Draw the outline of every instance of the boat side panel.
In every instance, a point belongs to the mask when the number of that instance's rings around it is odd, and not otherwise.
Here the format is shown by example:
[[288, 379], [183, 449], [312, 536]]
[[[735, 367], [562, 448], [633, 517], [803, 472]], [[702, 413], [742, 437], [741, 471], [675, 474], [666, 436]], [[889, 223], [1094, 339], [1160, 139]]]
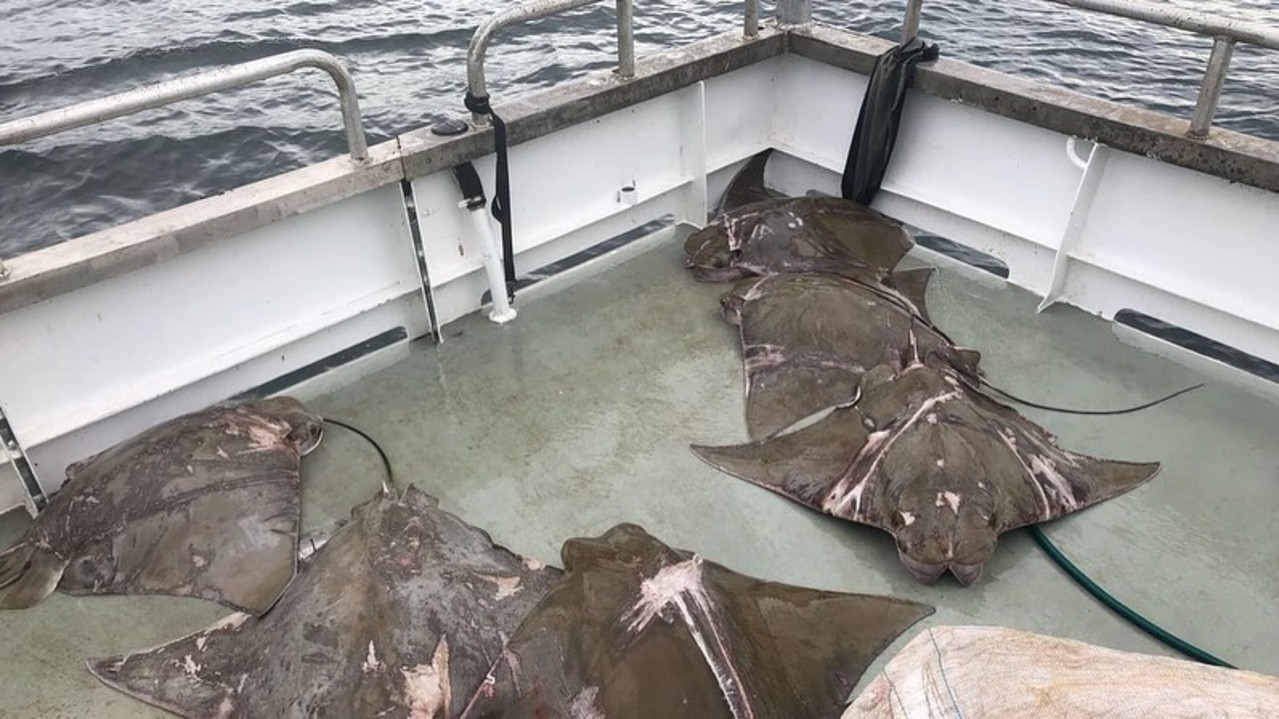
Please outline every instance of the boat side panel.
[[[64, 464], [134, 431], [269, 380], [387, 329], [404, 325], [416, 337], [427, 329], [405, 210], [398, 185], [390, 185], [253, 230], [231, 239], [0, 315], [0, 375], [5, 408], [48, 490], [60, 485]], [[110, 429], [76, 439], [88, 428], [111, 419]]]
[[[720, 193], [729, 173], [707, 171], [733, 165], [768, 145], [773, 104], [772, 79], [775, 65], [772, 61], [723, 75], [510, 148], [513, 223], [517, 273], [521, 276], [651, 221], [666, 218], [700, 227], [706, 220], [708, 186]], [[438, 320], [442, 325], [478, 308], [484, 289], [482, 245], [459, 202], [461, 196], [450, 172], [439, 172], [412, 180]], [[492, 198], [495, 156], [488, 155], [473, 162]], [[638, 197], [634, 206], [623, 201], [620, 189], [633, 185]], [[491, 230], [498, 236], [501, 228], [493, 221]]]
[[[1109, 318], [1123, 308], [1138, 310], [1271, 361], [1279, 361], [1279, 317], [1273, 271], [1279, 264], [1279, 194], [1110, 147], [1093, 154], [1096, 192], [1081, 192], [1091, 143], [1077, 142], [1075, 163], [1067, 155], [1069, 136], [914, 90], [908, 96], [897, 147], [875, 207], [912, 225], [994, 256], [1009, 265], [1009, 281], [1054, 301], [1063, 301]], [[788, 108], [808, 108], [846, 87], [865, 86], [861, 76], [801, 58], [788, 56], [789, 70], [806, 80], [778, 82], [780, 120], [774, 144], [785, 153], [773, 159], [771, 179], [783, 190], [798, 195], [811, 189], [837, 194], [853, 110], [841, 120], [835, 112], [792, 111]], [[1058, 258], [1072, 213], [1074, 233]]]
[[1109, 318], [1123, 308], [1131, 308], [1175, 323], [1271, 361], [1279, 357], [1279, 293], [1279, 194], [1232, 184], [1226, 180], [1125, 153], [1114, 153], [1105, 168], [1096, 200], [1072, 259], [1063, 294], [1065, 300], [1097, 311]]
[[[1070, 212], [1072, 196], [1081, 174], [1065, 155], [1065, 138], [1057, 133], [913, 91], [908, 98], [899, 136], [883, 185], [885, 191], [1021, 236], [1051, 249], [1058, 246]], [[842, 170], [867, 83], [864, 77], [798, 56], [787, 56], [779, 79], [775, 144], [781, 149], [825, 167]]]

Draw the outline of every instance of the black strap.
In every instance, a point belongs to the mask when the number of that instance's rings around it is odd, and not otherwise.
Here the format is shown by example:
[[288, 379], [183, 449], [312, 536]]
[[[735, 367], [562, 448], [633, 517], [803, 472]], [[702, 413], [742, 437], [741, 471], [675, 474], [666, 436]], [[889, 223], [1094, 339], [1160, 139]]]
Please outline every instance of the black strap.
[[507, 135], [505, 122], [491, 109], [488, 96], [478, 97], [473, 95], [468, 91], [464, 103], [467, 109], [474, 113], [490, 116], [494, 130], [496, 161], [495, 194], [491, 210], [494, 218], [498, 220], [502, 228], [502, 241], [503, 263], [508, 297], [513, 303], [515, 296], [516, 272], [515, 270], [510, 207], [510, 186]]
[[841, 193], [843, 197], [868, 206], [880, 188], [894, 147], [906, 96], [917, 62], [937, 59], [939, 52], [937, 45], [926, 45], [917, 37], [904, 44], [897, 46], [877, 57], [869, 77], [869, 81], [856, 124], [841, 182]]
[[483, 185], [477, 171], [471, 162], [466, 162], [451, 168], [469, 210], [475, 209], [484, 205], [486, 201]]

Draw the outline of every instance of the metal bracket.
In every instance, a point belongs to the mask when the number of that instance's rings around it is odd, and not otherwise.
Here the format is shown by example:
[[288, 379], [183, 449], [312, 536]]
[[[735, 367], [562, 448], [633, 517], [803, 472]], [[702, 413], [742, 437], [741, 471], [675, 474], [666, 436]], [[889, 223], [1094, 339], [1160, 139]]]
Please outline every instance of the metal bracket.
[[34, 517], [47, 506], [48, 499], [21, 445], [18, 441], [10, 423], [2, 408], [0, 408], [0, 458], [13, 467], [22, 486], [24, 503], [30, 515]]
[[1065, 148], [1067, 159], [1082, 171], [1067, 224], [1057, 248], [1049, 286], [1036, 312], [1042, 312], [1057, 301], [1064, 292], [1072, 254], [1080, 242], [1105, 169], [1109, 154], [1107, 147], [1095, 141], [1085, 160], [1077, 154], [1077, 140], [1073, 136], [1066, 139]]

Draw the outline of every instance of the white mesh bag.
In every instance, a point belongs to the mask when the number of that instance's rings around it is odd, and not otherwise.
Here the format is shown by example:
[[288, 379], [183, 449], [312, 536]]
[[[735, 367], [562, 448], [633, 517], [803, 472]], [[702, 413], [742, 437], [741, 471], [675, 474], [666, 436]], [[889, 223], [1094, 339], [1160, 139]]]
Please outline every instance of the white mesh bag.
[[1255, 673], [1209, 666], [1189, 661], [1113, 650], [1075, 641], [997, 627], [943, 626], [924, 630], [896, 655], [845, 712], [843, 719], [1137, 719], [1279, 719], [1279, 679]]

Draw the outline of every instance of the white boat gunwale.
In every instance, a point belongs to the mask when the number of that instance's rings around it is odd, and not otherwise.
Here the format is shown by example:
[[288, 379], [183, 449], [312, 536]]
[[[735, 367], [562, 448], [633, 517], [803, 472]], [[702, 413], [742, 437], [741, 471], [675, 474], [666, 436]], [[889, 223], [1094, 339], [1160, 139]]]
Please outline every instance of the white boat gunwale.
[[[368, 162], [337, 157], [7, 260], [7, 276], [0, 278], [0, 312], [7, 312], [170, 257], [390, 183], [424, 176], [492, 154], [492, 128], [475, 127], [462, 136], [444, 137], [422, 127], [370, 148]], [[1190, 122], [1163, 113], [1137, 108], [943, 57], [918, 69], [913, 89], [922, 94], [954, 101], [1036, 126], [1272, 192], [1279, 192], [1279, 142], [1219, 128], [1203, 139], [1189, 137]], [[887, 40], [812, 23], [796, 25], [767, 24], [753, 39], [733, 31], [637, 61], [632, 79], [605, 70], [556, 87], [494, 104], [508, 123], [508, 142], [514, 146], [782, 54], [792, 54], [865, 75], [876, 57], [894, 44]]]

